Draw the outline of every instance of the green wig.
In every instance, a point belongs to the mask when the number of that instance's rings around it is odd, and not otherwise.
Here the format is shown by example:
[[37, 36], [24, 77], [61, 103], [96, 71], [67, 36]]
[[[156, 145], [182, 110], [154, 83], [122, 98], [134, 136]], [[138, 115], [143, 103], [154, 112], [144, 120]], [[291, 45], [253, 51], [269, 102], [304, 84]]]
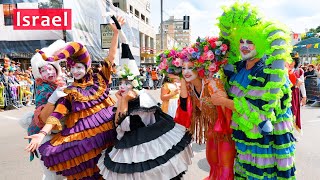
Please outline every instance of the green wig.
[[[290, 51], [292, 50], [290, 34], [287, 28], [283, 25], [281, 23], [268, 20], [261, 15], [255, 7], [253, 7], [248, 3], [241, 4], [237, 2], [230, 7], [223, 7], [224, 12], [218, 19], [218, 26], [220, 29], [220, 36], [230, 41], [230, 47], [228, 61], [229, 64], [233, 64], [241, 60], [240, 50], [239, 47], [241, 39], [247, 39], [252, 41], [256, 47], [257, 53], [256, 58], [266, 57], [265, 64], [265, 68], [263, 71], [269, 78], [265, 81], [266, 83], [261, 87], [247, 87], [252, 90], [266, 90], [267, 93], [264, 96], [264, 100], [268, 101], [269, 103], [263, 106], [263, 109], [268, 112], [275, 110], [281, 113], [279, 99], [285, 95], [283, 94], [290, 94], [290, 90], [284, 90], [283, 87], [286, 82], [287, 71], [285, 68], [285, 63], [291, 61]], [[270, 118], [271, 120], [275, 120], [275, 118]]]

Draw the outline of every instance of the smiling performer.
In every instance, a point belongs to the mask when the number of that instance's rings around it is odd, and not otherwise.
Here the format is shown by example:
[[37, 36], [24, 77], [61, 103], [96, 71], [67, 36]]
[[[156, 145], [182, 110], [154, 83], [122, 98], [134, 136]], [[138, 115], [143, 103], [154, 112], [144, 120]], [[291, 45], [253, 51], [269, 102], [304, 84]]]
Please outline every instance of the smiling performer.
[[[102, 151], [103, 150], [113, 145], [116, 138], [114, 126], [114, 112], [112, 111], [114, 102], [109, 95], [109, 89], [108, 87], [118, 43], [118, 29], [114, 24], [110, 24], [114, 34], [112, 38], [111, 45], [108, 56], [102, 64], [101, 72], [96, 73], [92, 73], [90, 56], [85, 46], [77, 42], [70, 42], [58, 55], [51, 57], [47, 57], [43, 51], [39, 51], [45, 61], [54, 61], [65, 58], [67, 59], [67, 65], [71, 68], [71, 72], [75, 79], [75, 82], [63, 91], [68, 94], [66, 97], [60, 98], [54, 111], [46, 121], [45, 125], [40, 133], [26, 138], [33, 139], [26, 149], [33, 152], [38, 147], [44, 163], [49, 169], [65, 176], [69, 179], [100, 179], [99, 169], [96, 165]], [[39, 146], [39, 144], [42, 140], [52, 129], [62, 129], [62, 131], [54, 136], [51, 141]], [[60, 121], [65, 116], [65, 127], [63, 128]], [[123, 18], [118, 19], [120, 26], [124, 23]]]
[[[212, 77], [214, 76], [226, 62], [226, 56], [228, 48], [226, 44], [227, 42], [220, 38], [209, 37], [205, 38], [198, 38], [196, 43], [189, 47], [184, 48], [179, 54], [182, 66], [182, 71], [180, 101], [180, 105], [176, 113], [175, 121], [180, 124], [185, 125], [193, 135], [196, 142], [200, 144], [205, 142], [206, 146], [206, 157], [210, 167], [210, 173], [206, 180], [234, 180], [234, 172], [233, 172], [235, 153], [235, 145], [231, 137], [232, 132], [230, 128], [231, 116], [231, 110], [223, 106], [216, 106], [212, 104], [213, 99], [211, 97], [219, 88], [222, 92], [224, 89], [224, 84], [220, 79]], [[169, 64], [165, 56], [161, 58], [162, 67], [167, 67], [170, 69], [171, 64]], [[168, 76], [174, 78], [174, 77], [179, 78], [180, 77], [170, 75]], [[187, 119], [191, 119], [192, 120], [188, 123]], [[227, 96], [225, 92], [223, 94], [226, 98]]]
[[224, 9], [224, 13], [219, 19], [219, 27], [221, 31], [221, 36], [229, 40], [230, 42], [229, 64], [225, 66], [225, 73], [228, 77], [229, 88], [228, 93], [231, 99], [217, 95], [212, 97], [216, 105], [224, 105], [233, 110], [232, 120], [233, 138], [236, 143], [237, 156], [235, 165], [236, 179], [295, 179], [295, 163], [294, 159], [295, 149], [295, 139], [292, 134], [293, 128], [293, 116], [290, 108], [291, 104], [291, 93], [290, 84], [287, 71], [285, 69], [285, 62], [292, 60], [290, 55], [291, 49], [289, 31], [279, 23], [275, 23], [267, 20], [261, 17], [257, 10], [247, 3], [243, 4], [236, 3], [230, 7]]
[[184, 126], [175, 123], [172, 117], [162, 112], [156, 101], [148, 94], [144, 90], [138, 91], [142, 89], [142, 84], [139, 77], [139, 71], [126, 40], [124, 35], [121, 30], [119, 36], [122, 43], [122, 59], [128, 59], [123, 69], [117, 72], [122, 79], [119, 90], [116, 94], [118, 101], [116, 116], [117, 141], [111, 152], [104, 151], [99, 161], [98, 166], [104, 179], [113, 180], [150, 180], [154, 179], [161, 180], [180, 179], [191, 163], [192, 151], [190, 144], [191, 140], [191, 136]]
[[[59, 98], [66, 95], [62, 90], [62, 87], [66, 85], [61, 78], [61, 68], [58, 61], [54, 62], [49, 62], [43, 61], [41, 55], [37, 52], [31, 59], [32, 72], [36, 82], [36, 87], [35, 102], [36, 108], [34, 112], [29, 113], [19, 121], [22, 126], [27, 129], [29, 136], [35, 134], [39, 133], [41, 129], [44, 125], [46, 120], [53, 111], [55, 107], [55, 103], [57, 102]], [[52, 44], [48, 47], [42, 49], [42, 51], [47, 53], [49, 55], [53, 55], [64, 47], [65, 47], [66, 43], [62, 40], [57, 40]], [[58, 175], [54, 172], [47, 169], [42, 163], [44, 173], [42, 180], [55, 180], [64, 179], [64, 177]], [[34, 160], [34, 156], [38, 157], [38, 153], [39, 152], [35, 151], [30, 154], [30, 161]], [[51, 139], [53, 135], [48, 134], [41, 143], [47, 142]], [[51, 134], [57, 133], [56, 131]]]

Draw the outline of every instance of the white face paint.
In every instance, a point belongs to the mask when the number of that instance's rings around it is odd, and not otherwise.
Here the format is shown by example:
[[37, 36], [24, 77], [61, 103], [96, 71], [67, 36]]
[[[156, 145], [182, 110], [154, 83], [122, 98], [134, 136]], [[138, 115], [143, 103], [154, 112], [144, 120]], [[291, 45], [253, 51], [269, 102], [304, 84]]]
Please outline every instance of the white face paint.
[[120, 93], [123, 94], [127, 93], [128, 91], [133, 89], [133, 87], [129, 82], [125, 80], [121, 80], [121, 82], [119, 86]]
[[86, 72], [86, 70], [85, 65], [84, 65], [81, 63], [76, 63], [76, 64], [72, 66], [70, 70], [71, 70], [72, 76], [73, 74], [74, 79], [78, 80], [83, 78], [85, 76]]
[[252, 59], [257, 55], [256, 48], [252, 41], [245, 39], [241, 39], [240, 42], [240, 51], [242, 59], [243, 60], [250, 60]]
[[196, 79], [198, 75], [196, 71], [193, 71], [193, 63], [191, 62], [183, 62], [182, 67], [182, 74], [184, 78], [187, 82], [189, 82]]
[[43, 65], [40, 69], [39, 67], [40, 74], [42, 79], [49, 82], [53, 82], [55, 81], [57, 77], [57, 73], [55, 68], [52, 66], [54, 65], [48, 64], [44, 66]]

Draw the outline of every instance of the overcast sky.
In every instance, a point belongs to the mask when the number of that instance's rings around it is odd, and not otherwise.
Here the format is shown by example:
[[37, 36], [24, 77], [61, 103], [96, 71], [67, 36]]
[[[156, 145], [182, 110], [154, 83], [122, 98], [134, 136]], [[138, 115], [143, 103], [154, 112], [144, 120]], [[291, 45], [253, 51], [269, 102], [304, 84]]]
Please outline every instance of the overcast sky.
[[[192, 40], [193, 41], [199, 36], [203, 37], [216, 35], [217, 37], [219, 31], [216, 25], [217, 21], [216, 18], [222, 14], [221, 6], [234, 4], [235, 0], [163, 0], [163, 7], [164, 11], [163, 16], [164, 21], [173, 15], [177, 18], [182, 19], [184, 15], [190, 15], [190, 21]], [[320, 27], [320, 0], [246, 0], [258, 7], [267, 18], [275, 19], [280, 21], [287, 25], [292, 31], [299, 33], [305, 32], [305, 29]], [[160, 0], [150, 0], [151, 4], [151, 22], [157, 32], [158, 32], [158, 27], [160, 23]], [[243, 0], [239, 2], [244, 2]]]

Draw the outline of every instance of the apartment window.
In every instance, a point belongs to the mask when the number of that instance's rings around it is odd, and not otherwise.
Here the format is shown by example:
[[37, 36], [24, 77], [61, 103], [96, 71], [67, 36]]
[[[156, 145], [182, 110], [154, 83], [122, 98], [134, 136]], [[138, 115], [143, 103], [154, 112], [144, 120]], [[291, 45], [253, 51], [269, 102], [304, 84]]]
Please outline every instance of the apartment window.
[[133, 8], [130, 4], [129, 9], [130, 7], [130, 13], [134, 14], [133, 13]]
[[139, 18], [140, 14], [138, 10], [135, 10], [135, 16]]
[[117, 2], [112, 4], [114, 5], [114, 6], [119, 8], [120, 6], [121, 5]]
[[3, 4], [4, 20], [4, 25], [7, 26], [12, 26], [13, 24], [13, 10], [16, 9], [16, 4]]
[[146, 24], [149, 24], [149, 20], [150, 19], [146, 18]]
[[141, 16], [141, 20], [145, 22], [145, 17], [142, 13]]

